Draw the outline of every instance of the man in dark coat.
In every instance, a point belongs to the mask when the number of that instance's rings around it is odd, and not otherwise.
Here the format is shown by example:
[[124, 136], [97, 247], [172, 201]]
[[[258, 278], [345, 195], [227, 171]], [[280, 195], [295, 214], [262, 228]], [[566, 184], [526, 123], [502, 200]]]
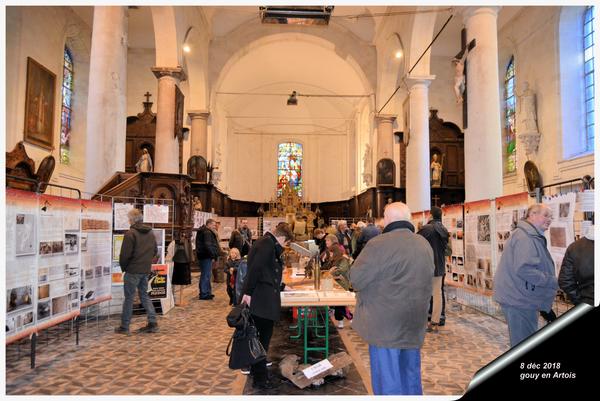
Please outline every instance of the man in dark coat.
[[367, 225], [362, 230], [357, 240], [357, 245], [356, 249], [353, 249], [353, 253], [352, 255], [354, 259], [356, 259], [368, 241], [381, 233], [381, 229], [374, 224], [374, 220], [371, 216], [367, 220]]
[[133, 310], [133, 304], [136, 288], [138, 292], [140, 300], [147, 314], [148, 325], [138, 330], [140, 332], [158, 332], [157, 317], [153, 305], [147, 293], [148, 283], [148, 276], [151, 272], [152, 260], [158, 251], [155, 237], [152, 232], [152, 228], [142, 224], [143, 217], [141, 212], [137, 209], [133, 209], [128, 212], [129, 222], [131, 226], [124, 236], [119, 258], [120, 269], [124, 272], [124, 299], [122, 308], [121, 325], [114, 329], [116, 333], [129, 335], [129, 326]]
[[447, 229], [443, 226], [441, 221], [442, 215], [442, 209], [435, 206], [431, 208], [431, 215], [432, 219], [418, 231], [418, 234], [424, 237], [429, 243], [433, 251], [435, 269], [432, 284], [432, 289], [433, 303], [431, 317], [431, 321], [427, 330], [430, 332], [437, 332], [440, 321], [442, 305], [442, 285], [445, 272], [445, 252], [449, 237]]
[[[281, 281], [283, 265], [281, 258], [283, 247], [293, 240], [293, 234], [290, 227], [287, 223], [280, 223], [272, 233], [268, 232], [254, 243], [248, 256], [248, 270], [244, 285], [242, 302], [248, 305], [259, 334], [259, 339], [264, 348], [268, 352], [269, 345], [273, 330], [274, 322], [279, 320], [281, 306], [280, 291], [286, 285]], [[254, 379], [253, 387], [261, 389], [273, 388], [272, 382], [268, 378], [267, 363], [264, 359], [251, 367], [251, 373]]]
[[576, 305], [584, 302], [594, 307], [594, 228], [592, 225], [586, 235], [569, 245], [564, 256], [558, 280], [559, 286], [567, 295], [570, 300]]
[[211, 283], [212, 261], [217, 260], [221, 253], [219, 242], [215, 232], [217, 225], [216, 221], [212, 219], [208, 219], [203, 227], [201, 227], [197, 233], [196, 238], [196, 252], [201, 273], [201, 276], [199, 282], [199, 300], [212, 300], [214, 297], [211, 290]]
[[248, 254], [249, 250], [252, 245], [252, 232], [250, 228], [248, 226], [248, 221], [244, 219], [244, 220], [241, 221], [242, 225], [239, 231], [242, 236], [243, 240], [243, 242], [242, 249], [240, 249], [242, 258]]

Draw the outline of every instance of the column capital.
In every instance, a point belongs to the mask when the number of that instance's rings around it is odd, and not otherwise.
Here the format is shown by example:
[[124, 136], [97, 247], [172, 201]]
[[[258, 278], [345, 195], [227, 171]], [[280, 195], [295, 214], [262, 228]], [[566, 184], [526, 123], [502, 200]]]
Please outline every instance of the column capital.
[[405, 80], [409, 88], [409, 90], [417, 86], [428, 88], [431, 83], [436, 77], [435, 75], [430, 75], [422, 76], [416, 75], [406, 76]]
[[461, 12], [463, 17], [463, 22], [467, 22], [468, 19], [476, 15], [480, 15], [485, 14], [491, 15], [497, 18], [501, 6], [471, 6], [462, 8]]
[[172, 77], [180, 81], [185, 81], [187, 78], [185, 71], [182, 67], [152, 67], [151, 70], [154, 74], [157, 79], [168, 76]]
[[378, 122], [388, 122], [393, 123], [396, 119], [397, 118], [396, 115], [392, 114], [377, 114], [376, 113], [375, 118]]
[[188, 110], [188, 115], [192, 120], [196, 119], [200, 119], [207, 120], [211, 113], [207, 110], [190, 110], [189, 112]]

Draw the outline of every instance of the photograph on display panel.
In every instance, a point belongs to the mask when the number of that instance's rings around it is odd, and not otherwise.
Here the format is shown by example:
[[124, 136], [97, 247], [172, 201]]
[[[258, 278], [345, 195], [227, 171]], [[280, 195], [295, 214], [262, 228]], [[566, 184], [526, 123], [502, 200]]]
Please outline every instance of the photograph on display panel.
[[31, 255], [36, 253], [36, 236], [35, 215], [31, 214], [19, 213], [16, 216], [16, 237], [15, 241], [16, 247], [16, 256]]

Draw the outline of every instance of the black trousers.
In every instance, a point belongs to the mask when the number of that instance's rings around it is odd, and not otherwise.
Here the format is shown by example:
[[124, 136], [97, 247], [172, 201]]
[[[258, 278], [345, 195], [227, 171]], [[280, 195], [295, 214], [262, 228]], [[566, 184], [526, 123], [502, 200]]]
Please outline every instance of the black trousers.
[[[252, 316], [258, 332], [259, 340], [268, 354], [269, 346], [273, 331], [274, 321], [253, 315]], [[253, 376], [256, 383], [265, 382], [268, 378], [268, 373], [266, 363], [266, 359], [265, 359], [251, 366], [251, 373]]]

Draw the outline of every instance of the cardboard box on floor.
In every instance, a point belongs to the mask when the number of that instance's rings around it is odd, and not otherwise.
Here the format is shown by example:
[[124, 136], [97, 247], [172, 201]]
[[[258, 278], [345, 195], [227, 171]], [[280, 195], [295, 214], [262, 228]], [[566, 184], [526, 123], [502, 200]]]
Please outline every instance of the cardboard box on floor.
[[[319, 381], [325, 377], [351, 364], [352, 360], [348, 354], [344, 352], [334, 354], [330, 355], [328, 359], [332, 366], [331, 368], [318, 374], [310, 379], [306, 377], [300, 368], [298, 361], [300, 357], [293, 355], [286, 355], [279, 364], [281, 374], [288, 379], [298, 387], [302, 389], [311, 385], [311, 383]], [[302, 369], [307, 367], [310, 365], [303, 365]]]

